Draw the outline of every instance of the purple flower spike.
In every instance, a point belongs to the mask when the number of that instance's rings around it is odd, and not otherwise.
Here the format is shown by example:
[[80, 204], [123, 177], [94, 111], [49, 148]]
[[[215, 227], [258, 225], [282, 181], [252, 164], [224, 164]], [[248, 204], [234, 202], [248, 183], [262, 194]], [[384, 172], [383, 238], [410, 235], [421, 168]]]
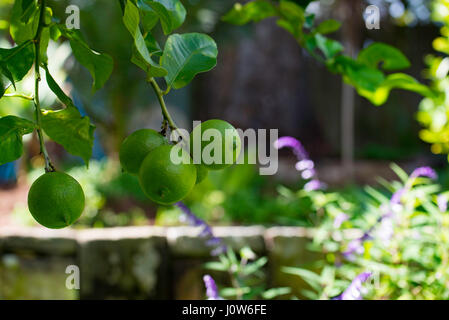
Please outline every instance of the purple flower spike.
[[314, 168], [314, 162], [311, 160], [307, 159], [305, 160], [301, 160], [297, 162], [295, 166], [296, 170], [301, 171], [306, 170], [310, 170]]
[[285, 148], [287, 147], [292, 149], [294, 153], [298, 158], [298, 160], [308, 159], [308, 155], [301, 143], [296, 139], [292, 137], [287, 136], [283, 137], [282, 137], [275, 141], [274, 146], [276, 149], [280, 149]]
[[[423, 167], [418, 167], [411, 173], [409, 178], [405, 185], [394, 193], [390, 199], [389, 206], [380, 209], [384, 212], [378, 220], [376, 224], [367, 231], [364, 234], [360, 239], [352, 240], [345, 251], [343, 252], [343, 256], [349, 260], [353, 260], [356, 254], [363, 253], [363, 242], [369, 238], [370, 232], [377, 228], [377, 234], [379, 239], [383, 241], [386, 246], [394, 235], [395, 215], [395, 208], [399, 205], [401, 205], [401, 200], [404, 195], [409, 192], [413, 185], [413, 180], [419, 177], [426, 177], [432, 179], [437, 179], [437, 174], [433, 169], [427, 166]], [[447, 208], [448, 199], [438, 197], [437, 202], [440, 211], [446, 212]]]
[[442, 194], [437, 197], [437, 203], [438, 207], [441, 212], [446, 212], [448, 207], [448, 199], [446, 195], [442, 195]]
[[390, 241], [394, 234], [394, 221], [392, 217], [390, 216], [385, 216], [381, 221], [379, 227], [377, 231], [377, 234], [380, 240], [383, 241], [384, 245], [388, 245]]
[[211, 226], [210, 226], [203, 220], [194, 215], [192, 211], [182, 202], [177, 202], [175, 205], [182, 211], [186, 219], [190, 225], [197, 227], [201, 227], [200, 237], [208, 239], [206, 243], [207, 245], [213, 247], [217, 247], [210, 253], [213, 255], [218, 255], [226, 251], [227, 247], [222, 243], [222, 239], [214, 236]]
[[339, 213], [334, 220], [333, 225], [334, 228], [337, 229], [341, 226], [343, 222], [347, 221], [349, 218], [349, 216], [348, 215], [344, 213]]
[[320, 181], [316, 179], [315, 179], [308, 182], [304, 185], [304, 190], [307, 191], [314, 191], [324, 189], [326, 188], [326, 184], [325, 184]]
[[346, 250], [343, 252], [343, 256], [348, 260], [350, 261], [354, 260], [356, 254], [363, 254], [364, 252], [364, 244], [363, 246], [364, 237], [360, 237], [362, 238], [351, 240], [348, 245]]
[[400, 204], [402, 196], [406, 192], [406, 188], [402, 188], [398, 190], [397, 190], [392, 196], [390, 200], [390, 204], [393, 205]]
[[420, 177], [426, 177], [432, 179], [437, 179], [437, 175], [435, 171], [431, 168], [426, 166], [422, 167], [419, 167], [414, 170], [411, 174], [409, 180], [404, 187], [396, 191], [391, 198], [390, 202], [392, 205], [399, 204], [400, 204], [402, 196], [406, 193], [408, 192], [412, 185], [410, 184], [415, 178]]
[[368, 272], [363, 272], [355, 277], [351, 284], [348, 287], [341, 295], [333, 299], [336, 300], [362, 300], [362, 296], [363, 284], [365, 282], [371, 277], [372, 273]]
[[325, 189], [326, 185], [318, 180], [314, 162], [310, 159], [308, 154], [305, 150], [302, 144], [296, 139], [292, 137], [287, 136], [281, 137], [275, 141], [274, 146], [277, 149], [287, 148], [285, 147], [291, 148], [296, 156], [298, 161], [295, 166], [296, 170], [301, 173], [301, 177], [305, 180], [309, 180], [304, 187], [304, 190], [308, 191], [312, 191], [321, 189]]
[[219, 296], [217, 287], [215, 282], [213, 278], [209, 275], [205, 275], [203, 278], [204, 283], [206, 288], [206, 294], [208, 298], [208, 300], [224, 300]]
[[437, 175], [435, 171], [430, 167], [424, 166], [426, 167], [420, 167], [415, 169], [410, 176], [410, 178], [425, 177], [432, 179], [437, 179]]

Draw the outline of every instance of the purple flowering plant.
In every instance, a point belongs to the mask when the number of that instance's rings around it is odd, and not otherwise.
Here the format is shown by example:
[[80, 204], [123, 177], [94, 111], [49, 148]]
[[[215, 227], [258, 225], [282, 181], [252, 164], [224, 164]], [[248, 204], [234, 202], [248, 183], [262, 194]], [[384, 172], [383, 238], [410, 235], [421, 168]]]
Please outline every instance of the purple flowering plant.
[[209, 275], [204, 276], [204, 281], [206, 289], [206, 295], [208, 299], [236, 299], [240, 300], [245, 299], [273, 299], [277, 297], [284, 296], [290, 293], [290, 288], [283, 287], [279, 288], [268, 288], [266, 284], [266, 276], [264, 268], [269, 260], [265, 257], [259, 257], [248, 247], [244, 247], [237, 252], [229, 248], [225, 254], [220, 254], [217, 261], [212, 261], [205, 264], [205, 267], [208, 272], [212, 272], [220, 276], [222, 280], [224, 275], [229, 280], [226, 282], [232, 284], [229, 286], [224, 286], [219, 290], [213, 278]]
[[418, 167], [409, 174], [394, 164], [392, 168], [401, 181], [388, 182], [384, 180], [379, 180], [383, 188], [367, 187], [363, 193], [354, 198], [327, 202], [312, 196], [317, 205], [321, 204], [322, 216], [316, 228], [313, 250], [324, 253], [324, 259], [316, 264], [322, 266], [313, 272], [305, 268], [283, 268], [286, 273], [298, 275], [307, 282], [310, 288], [303, 290], [303, 295], [308, 298], [345, 300], [352, 299], [449, 299], [449, 290], [447, 284], [449, 280], [447, 253], [449, 249], [449, 217], [447, 211], [447, 193], [440, 193], [441, 187], [434, 182], [437, 176], [431, 167]]
[[[288, 137], [277, 140], [276, 148], [290, 148], [298, 159], [295, 169], [299, 172], [298, 177], [306, 182], [301, 190], [294, 191], [284, 187], [278, 188], [280, 194], [287, 202], [297, 198], [309, 200], [310, 219], [314, 224], [315, 236], [311, 250], [320, 252], [324, 259], [315, 263], [312, 267], [286, 267], [282, 269], [285, 273], [301, 277], [309, 286], [301, 291], [300, 298], [345, 300], [362, 299], [410, 299], [449, 298], [449, 291], [446, 284], [449, 280], [447, 252], [449, 252], [449, 219], [447, 215], [448, 194], [440, 192], [440, 186], [434, 183], [437, 176], [432, 168], [423, 166], [415, 169], [409, 175], [397, 165], [392, 165], [392, 170], [399, 176], [399, 181], [388, 182], [379, 178], [380, 187], [366, 187], [364, 191], [346, 193], [326, 190], [315, 170], [304, 178], [303, 171], [314, 169], [314, 164], [298, 140]], [[242, 299], [288, 297], [292, 288], [267, 288], [264, 284], [264, 267], [267, 262], [265, 257], [258, 258], [248, 247], [237, 253], [226, 247], [221, 247], [224, 252], [218, 256], [218, 261], [207, 262], [206, 269], [215, 275], [222, 273], [228, 277], [231, 285], [218, 290], [216, 284], [209, 277], [205, 278], [207, 298]], [[200, 233], [220, 248], [218, 239], [214, 237], [203, 220], [197, 218], [183, 208], [190, 223], [203, 229]], [[305, 188], [310, 181], [318, 181], [319, 188]]]
[[210, 299], [272, 299], [279, 296], [283, 296], [290, 293], [290, 288], [268, 288], [266, 285], [266, 275], [264, 269], [268, 261], [267, 257], [259, 257], [248, 247], [244, 247], [237, 252], [229, 248], [225, 254], [220, 254], [217, 261], [212, 261], [205, 264], [205, 268], [210, 272], [221, 274], [222, 279], [224, 274], [231, 285], [218, 290], [215, 282], [210, 275], [206, 275], [204, 279], [206, 290], [206, 296]]

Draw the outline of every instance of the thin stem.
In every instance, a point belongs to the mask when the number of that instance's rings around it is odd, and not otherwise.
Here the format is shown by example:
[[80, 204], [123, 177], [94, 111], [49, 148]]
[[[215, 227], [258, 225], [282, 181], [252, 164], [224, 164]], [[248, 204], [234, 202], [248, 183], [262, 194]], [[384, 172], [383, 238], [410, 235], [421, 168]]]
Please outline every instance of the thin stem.
[[236, 289], [236, 296], [237, 300], [242, 300], [243, 298], [242, 289], [237, 278], [234, 274], [234, 272], [230, 271], [229, 272], [231, 279], [232, 286]]
[[167, 108], [163, 97], [164, 93], [160, 88], [157, 83], [153, 77], [149, 78], [149, 82], [153, 88], [158, 98], [164, 119], [167, 121], [169, 126], [171, 130], [174, 130], [179, 129], [178, 128], [174, 122]]
[[34, 100], [34, 97], [25, 95], [24, 94], [12, 93], [10, 94], [4, 94], [4, 97], [11, 97], [20, 98], [32, 101]]
[[45, 142], [42, 131], [42, 112], [40, 107], [39, 90], [39, 82], [41, 81], [40, 70], [40, 44], [42, 31], [44, 27], [45, 21], [45, 8], [46, 10], [45, 0], [41, 0], [41, 6], [40, 10], [39, 23], [36, 35], [33, 41], [35, 46], [35, 96], [34, 94], [35, 110], [36, 119], [38, 138], [39, 138], [41, 154], [44, 156], [45, 164], [45, 171], [48, 172], [55, 171], [55, 170], [52, 164], [45, 146]]

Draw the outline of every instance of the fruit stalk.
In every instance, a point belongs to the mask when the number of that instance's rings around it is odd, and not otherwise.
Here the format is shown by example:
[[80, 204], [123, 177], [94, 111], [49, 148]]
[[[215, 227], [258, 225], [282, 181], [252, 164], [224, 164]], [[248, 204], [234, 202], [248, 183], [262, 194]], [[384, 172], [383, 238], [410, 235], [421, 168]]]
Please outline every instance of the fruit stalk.
[[42, 31], [45, 23], [45, 0], [41, 0], [40, 9], [39, 22], [38, 27], [35, 38], [33, 40], [35, 47], [35, 93], [34, 97], [35, 109], [35, 114], [37, 127], [37, 131], [39, 140], [41, 153], [44, 157], [45, 163], [45, 172], [51, 172], [55, 170], [52, 164], [45, 146], [44, 137], [43, 137], [41, 120], [42, 114], [40, 106], [39, 91], [39, 83], [41, 79], [40, 72], [40, 44]]
[[167, 108], [163, 97], [164, 93], [160, 88], [154, 78], [149, 78], [149, 82], [153, 88], [157, 96], [162, 112], [164, 119], [167, 121], [169, 126], [171, 130], [175, 130], [178, 129], [171, 116]]

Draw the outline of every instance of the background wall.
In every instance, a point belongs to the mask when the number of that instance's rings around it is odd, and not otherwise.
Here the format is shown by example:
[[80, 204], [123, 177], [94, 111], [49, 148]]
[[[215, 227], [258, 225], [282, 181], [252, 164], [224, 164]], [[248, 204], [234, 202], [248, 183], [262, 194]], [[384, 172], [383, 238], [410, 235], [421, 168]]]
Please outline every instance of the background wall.
[[[203, 239], [198, 237], [198, 230], [192, 227], [175, 227], [171, 228], [151, 227], [137, 227], [83, 230], [84, 231], [64, 230], [51, 231], [38, 228], [4, 228], [0, 229], [0, 299], [188, 299], [203, 299], [205, 294], [201, 278], [206, 273], [211, 273], [219, 281], [226, 281], [226, 275], [221, 273], [216, 274], [204, 269], [204, 263], [212, 259]], [[286, 227], [265, 228], [256, 226], [250, 227], [214, 227], [214, 232], [233, 248], [238, 249], [248, 246], [259, 255], [267, 255], [269, 259], [265, 272], [267, 285], [274, 286], [292, 285], [299, 290], [305, 286], [298, 277], [286, 275], [279, 269], [283, 266], [292, 266], [315, 260], [314, 254], [306, 251], [312, 232], [302, 228]], [[66, 288], [66, 281], [68, 276], [65, 272], [68, 265], [77, 265], [80, 270], [80, 290], [70, 290]]]

